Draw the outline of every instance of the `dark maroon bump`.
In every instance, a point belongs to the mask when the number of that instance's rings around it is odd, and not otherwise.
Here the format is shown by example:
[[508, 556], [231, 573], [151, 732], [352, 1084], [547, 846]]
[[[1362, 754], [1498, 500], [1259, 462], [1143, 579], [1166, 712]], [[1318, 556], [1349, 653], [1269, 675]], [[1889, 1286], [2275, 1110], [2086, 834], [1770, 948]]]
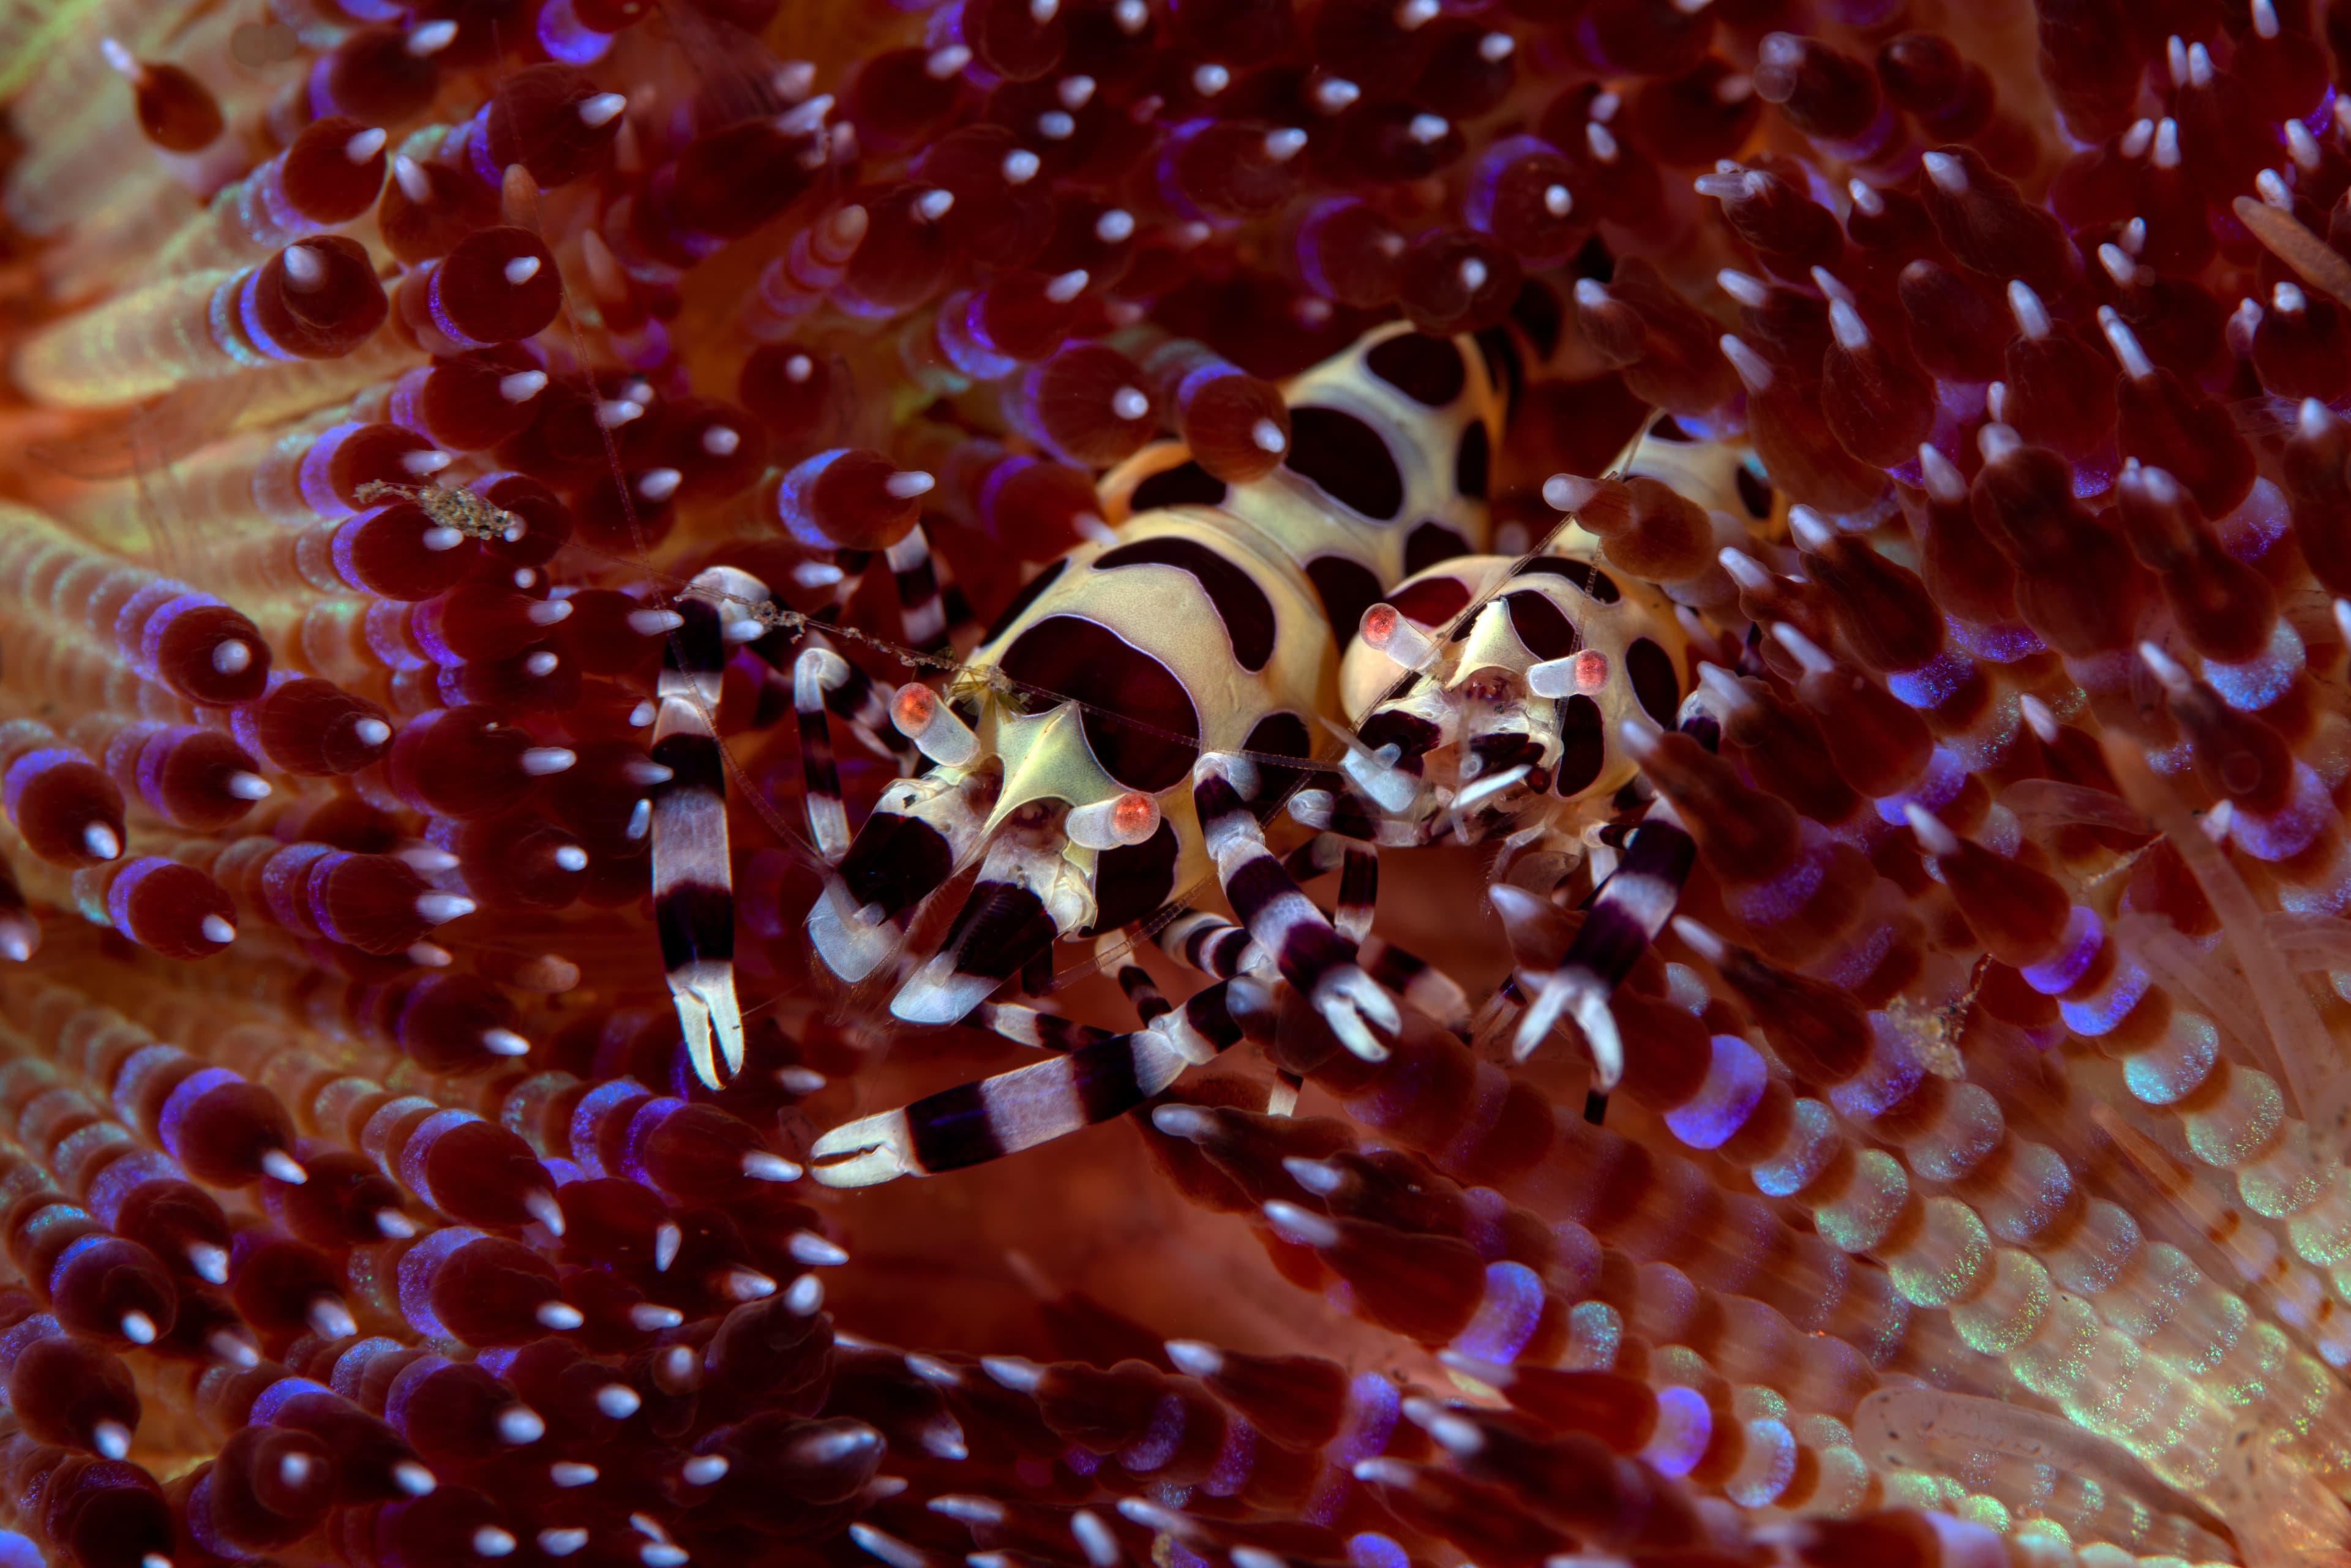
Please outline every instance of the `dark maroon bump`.
[[981, 67], [993, 75], [1017, 83], [1043, 78], [1061, 63], [1067, 47], [1066, 32], [1057, 10], [1033, 6], [1029, 0], [964, 0], [956, 17], [955, 35]]
[[440, 85], [439, 50], [454, 40], [455, 24], [444, 22], [417, 28], [381, 26], [360, 28], [349, 35], [312, 68], [309, 83], [310, 106], [318, 112], [356, 117], [371, 125], [398, 125], [430, 107]]
[[57, 1331], [53, 1325], [51, 1332], [26, 1343], [6, 1373], [9, 1408], [33, 1437], [117, 1460], [124, 1457], [140, 1422], [141, 1405], [130, 1371], [115, 1354], [99, 1344]]
[[70, 1330], [110, 1345], [125, 1348], [152, 1343], [172, 1330], [178, 1296], [165, 1265], [143, 1246], [105, 1234], [93, 1226], [81, 1243], [57, 1260], [46, 1281], [51, 1310]]
[[780, 213], [813, 185], [825, 162], [825, 140], [820, 128], [789, 123], [789, 118], [751, 120], [706, 133], [686, 146], [669, 172], [667, 190], [671, 223], [684, 235], [733, 239], [747, 235]]
[[725, 498], [750, 488], [766, 467], [769, 444], [766, 429], [751, 411], [711, 399], [688, 398], [673, 401], [666, 409], [656, 444], [656, 465], [675, 470], [680, 476], [679, 497], [695, 500]]
[[391, 742], [393, 729], [382, 710], [322, 679], [308, 676], [288, 678], [274, 685], [261, 700], [237, 711], [239, 734], [249, 734], [256, 747], [275, 769], [298, 775], [329, 776], [352, 772], [382, 758]]
[[106, 894], [108, 912], [116, 928], [131, 940], [165, 956], [186, 961], [208, 957], [228, 946], [235, 936], [236, 908], [226, 892], [211, 877], [190, 867], [151, 855], [125, 862], [110, 873]]
[[[550, 1212], [552, 1178], [517, 1134], [494, 1123], [470, 1120], [446, 1131], [432, 1145], [424, 1160], [425, 1181], [436, 1207], [461, 1223], [493, 1228], [517, 1228]], [[437, 1011], [439, 1019], [420, 1019], [454, 1034], [465, 1028], [478, 1032], [513, 1021], [513, 1010], [501, 993], [475, 976], [435, 976], [440, 984], [412, 1002], [412, 1011]], [[403, 1016], [403, 1030], [413, 1021]]]
[[423, 1284], [433, 1314], [447, 1331], [467, 1343], [485, 1348], [524, 1343], [580, 1325], [582, 1315], [561, 1301], [556, 1268], [522, 1242], [485, 1235], [435, 1258]]
[[68, 867], [94, 865], [119, 858], [126, 842], [123, 798], [114, 781], [81, 754], [60, 747], [43, 747], [19, 756], [5, 772], [5, 802], [10, 819], [37, 858]]
[[170, 153], [193, 153], [214, 143], [226, 124], [217, 99], [199, 78], [176, 64], [138, 60], [109, 38], [106, 51], [108, 64], [130, 81], [135, 94], [135, 110], [142, 132], [150, 142]]
[[507, 78], [476, 117], [482, 141], [475, 160], [496, 172], [520, 163], [543, 190], [567, 184], [591, 172], [604, 161], [619, 131], [625, 103], [601, 90], [584, 73], [567, 66], [550, 64], [528, 67]]
[[286, 201], [305, 219], [319, 228], [339, 225], [358, 217], [376, 202], [386, 177], [385, 137], [379, 120], [368, 121], [338, 113], [307, 125], [282, 156], [277, 178]]
[[833, 290], [834, 302], [853, 315], [868, 319], [887, 319], [921, 304], [943, 287], [959, 243], [945, 224], [962, 199], [941, 183], [920, 180], [858, 192], [858, 200], [869, 215], [866, 238], [851, 259], [841, 282]]
[[414, 1233], [415, 1226], [402, 1211], [402, 1190], [365, 1155], [307, 1142], [293, 1151], [308, 1179], [295, 1185], [265, 1175], [259, 1195], [269, 1215], [297, 1239], [328, 1249], [362, 1246]]
[[445, 255], [467, 235], [502, 220], [496, 193], [469, 173], [443, 163], [395, 155], [379, 206], [379, 227], [392, 256], [405, 265], [413, 267]]
[[583, 886], [589, 858], [586, 848], [568, 831], [527, 811], [462, 823], [449, 846], [460, 860], [459, 873], [468, 891], [488, 909], [559, 909], [576, 901]]
[[459, 819], [493, 813], [517, 804], [540, 779], [563, 770], [575, 758], [567, 749], [537, 746], [528, 731], [502, 722], [496, 710], [479, 706], [435, 710], [411, 721], [399, 731], [388, 760], [387, 780], [394, 790], [426, 810]]
[[336, 1500], [337, 1479], [331, 1456], [323, 1441], [308, 1434], [270, 1427], [247, 1427], [232, 1436], [186, 1497], [192, 1531], [201, 1519], [204, 1538], [256, 1553], [289, 1545], [307, 1536]]
[[841, 114], [855, 129], [861, 143], [883, 153], [918, 146], [954, 113], [958, 99], [956, 85], [960, 71], [956, 51], [969, 52], [963, 45], [916, 47], [888, 50], [865, 57], [853, 70], [841, 92]]
[[[1048, 181], [1039, 178], [1042, 162], [1007, 127], [980, 124], [957, 129], [927, 148], [913, 167], [914, 177], [927, 186], [946, 191], [954, 201], [935, 221], [945, 237], [975, 259], [1006, 270], [1028, 266], [1051, 238], [1055, 207]], [[872, 224], [847, 280], [854, 285], [863, 259], [890, 237], [879, 233], [883, 214], [867, 203]], [[920, 206], [908, 213], [914, 223], [924, 222]]]
[[1267, 216], [1287, 204], [1299, 190], [1304, 173], [1299, 155], [1308, 144], [1309, 131], [1254, 120], [1197, 120], [1176, 129], [1156, 160], [1160, 191], [1181, 214], [1211, 218], [1250, 218]]
[[250, 294], [252, 316], [277, 350], [289, 357], [315, 360], [340, 358], [363, 343], [385, 320], [390, 306], [365, 248], [343, 235], [312, 235], [278, 252], [258, 268]]
[[230, 1230], [219, 1205], [210, 1195], [183, 1179], [156, 1177], [143, 1181], [114, 1203], [110, 1218], [116, 1232], [143, 1246], [177, 1270], [216, 1285], [225, 1280]]
[[242, 818], [271, 792], [255, 758], [228, 735], [194, 727], [177, 726], [149, 732], [125, 760], [127, 772], [150, 809], [177, 825], [203, 831], [213, 831]]

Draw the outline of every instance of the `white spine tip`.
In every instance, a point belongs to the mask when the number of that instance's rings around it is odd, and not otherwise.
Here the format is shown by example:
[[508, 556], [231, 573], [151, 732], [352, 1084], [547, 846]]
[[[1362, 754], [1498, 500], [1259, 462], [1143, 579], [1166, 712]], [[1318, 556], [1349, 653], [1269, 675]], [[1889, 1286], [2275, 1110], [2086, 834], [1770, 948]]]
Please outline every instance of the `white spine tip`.
[[766, 1182], [783, 1183], [798, 1180], [804, 1172], [799, 1164], [768, 1152], [754, 1150], [746, 1153], [742, 1157], [740, 1167], [744, 1175], [751, 1179]]
[[376, 1210], [372, 1217], [372, 1222], [379, 1235], [385, 1239], [404, 1239], [416, 1234], [416, 1225], [400, 1211], [392, 1207]]
[[514, 1405], [502, 1409], [495, 1420], [499, 1439], [511, 1446], [523, 1446], [538, 1441], [546, 1434], [546, 1423], [537, 1412], [525, 1406]]
[[740, 447], [742, 439], [740, 433], [732, 427], [721, 424], [715, 424], [705, 429], [700, 439], [699, 445], [707, 455], [722, 458], [733, 455]]
[[1927, 853], [1939, 857], [1956, 852], [1960, 848], [1960, 841], [1956, 834], [1924, 807], [1914, 801], [1906, 801], [1903, 807], [1904, 816], [1921, 847]]
[[2137, 650], [2140, 658], [2167, 691], [2175, 695], [2184, 694], [2191, 688], [2192, 682], [2188, 671], [2152, 641], [2141, 641]]
[[354, 733], [363, 745], [372, 747], [383, 745], [392, 737], [392, 728], [386, 721], [372, 717], [361, 717], [354, 727]]
[[1307, 133], [1301, 129], [1292, 127], [1275, 130], [1266, 136], [1263, 146], [1266, 156], [1272, 162], [1285, 162], [1303, 149], [1307, 141]]
[[987, 1356], [981, 1359], [981, 1369], [997, 1384], [1019, 1392], [1031, 1392], [1040, 1385], [1045, 1375], [1044, 1368], [1024, 1359], [1011, 1356]]
[[828, 1239], [808, 1230], [793, 1233], [788, 1242], [788, 1251], [794, 1260], [813, 1267], [836, 1267], [848, 1263], [851, 1255]]
[[252, 645], [241, 640], [228, 640], [218, 644], [212, 650], [211, 662], [216, 673], [225, 675], [237, 674], [250, 667], [255, 656]]
[[315, 250], [301, 245], [288, 246], [281, 254], [284, 272], [288, 286], [298, 290], [305, 290], [317, 287], [325, 279], [326, 266]]
[[577, 762], [576, 753], [562, 747], [532, 747], [522, 753], [520, 765], [524, 772], [535, 777], [548, 776], [566, 770]]
[[1694, 953], [1709, 963], [1719, 965], [1728, 953], [1727, 944], [1708, 928], [1694, 920], [1677, 916], [1671, 923], [1673, 931]]
[[1170, 1360], [1179, 1371], [1188, 1375], [1203, 1379], [1214, 1376], [1222, 1370], [1224, 1360], [1222, 1353], [1205, 1342], [1186, 1340], [1166, 1341], [1164, 1347]]
[[528, 1055], [530, 1050], [530, 1042], [517, 1031], [502, 1028], [492, 1028], [484, 1030], [480, 1038], [483, 1048], [493, 1055], [507, 1058], [517, 1058]]
[[306, 1321], [315, 1333], [330, 1340], [349, 1338], [358, 1333], [358, 1324], [347, 1306], [337, 1297], [329, 1293], [323, 1293], [312, 1300], [306, 1314]]
[[94, 1424], [91, 1436], [92, 1446], [100, 1456], [111, 1460], [120, 1460], [130, 1452], [132, 1433], [123, 1423], [112, 1420], [101, 1420]]
[[918, 470], [905, 470], [893, 474], [883, 481], [883, 489], [892, 499], [902, 501], [911, 500], [926, 494], [934, 488], [936, 480], [929, 473]]
[[435, 925], [470, 915], [477, 907], [475, 901], [463, 895], [435, 891], [429, 891], [417, 896], [413, 907], [420, 917]]
[[1001, 175], [1008, 184], [1022, 185], [1034, 178], [1041, 167], [1041, 162], [1037, 154], [1025, 149], [1017, 149], [1005, 156], [1000, 166]]
[[2126, 375], [2135, 381], [2147, 380], [2155, 374], [2155, 367], [2134, 332], [2111, 306], [2100, 306], [2097, 315], [2099, 325]]
[[674, 495], [682, 484], [683, 473], [673, 467], [660, 467], [645, 471], [637, 480], [635, 489], [640, 498], [653, 504], [664, 503]]
[[722, 1455], [698, 1455], [686, 1460], [681, 1468], [681, 1476], [688, 1484], [699, 1487], [712, 1485], [726, 1476], [731, 1467], [728, 1460]]
[[347, 160], [354, 165], [365, 164], [380, 153], [387, 142], [388, 133], [381, 128], [371, 128], [355, 134], [346, 141], [344, 151]]
[[1253, 423], [1250, 434], [1253, 444], [1259, 449], [1269, 454], [1280, 454], [1287, 449], [1288, 440], [1278, 423], [1270, 418], [1260, 418]]
[[511, 1554], [519, 1543], [511, 1532], [494, 1525], [486, 1525], [475, 1530], [471, 1539], [472, 1549], [478, 1556], [495, 1559]]
[[522, 256], [508, 261], [502, 270], [503, 277], [509, 285], [518, 287], [529, 281], [537, 276], [542, 266], [540, 259], [533, 256]]
[[143, 1345], [153, 1343], [158, 1334], [157, 1327], [152, 1318], [142, 1311], [133, 1310], [124, 1313], [119, 1321], [119, 1325], [123, 1335], [134, 1343]]
[[584, 1315], [577, 1308], [559, 1300], [541, 1303], [535, 1312], [536, 1320], [552, 1332], [566, 1333], [580, 1328], [585, 1322]]
[[86, 851], [101, 861], [112, 861], [120, 855], [122, 848], [120, 837], [112, 828], [103, 823], [93, 822], [86, 826], [82, 834], [82, 842]]
[[595, 1393], [594, 1401], [600, 1412], [610, 1418], [617, 1420], [624, 1419], [635, 1414], [642, 1406], [642, 1397], [626, 1384], [613, 1383], [601, 1386]]
[[402, 193], [412, 203], [422, 204], [431, 202], [434, 193], [430, 179], [417, 162], [404, 155], [396, 155], [392, 162], [394, 179]]
[[2054, 714], [2041, 698], [2028, 693], [2020, 695], [2019, 702], [2021, 715], [2038, 740], [2044, 745], [2054, 745], [2060, 737], [2060, 727]]
[[206, 915], [201, 923], [200, 929], [204, 940], [218, 946], [225, 946], [234, 941], [237, 928], [225, 918], [217, 915]]
[[437, 1481], [433, 1472], [422, 1463], [414, 1460], [400, 1460], [393, 1465], [392, 1473], [396, 1485], [410, 1497], [428, 1496], [436, 1489]]
[[1832, 300], [1829, 308], [1830, 324], [1836, 345], [1849, 353], [1855, 352], [1869, 346], [1871, 340], [1865, 323], [1852, 306], [1841, 298]]
[[578, 112], [580, 122], [591, 129], [597, 129], [610, 122], [627, 109], [627, 99], [620, 93], [607, 92], [593, 96], [580, 104]]
[[544, 1188], [533, 1188], [524, 1195], [522, 1204], [526, 1211], [552, 1235], [559, 1238], [565, 1234], [566, 1227], [560, 1205], [553, 1193]]

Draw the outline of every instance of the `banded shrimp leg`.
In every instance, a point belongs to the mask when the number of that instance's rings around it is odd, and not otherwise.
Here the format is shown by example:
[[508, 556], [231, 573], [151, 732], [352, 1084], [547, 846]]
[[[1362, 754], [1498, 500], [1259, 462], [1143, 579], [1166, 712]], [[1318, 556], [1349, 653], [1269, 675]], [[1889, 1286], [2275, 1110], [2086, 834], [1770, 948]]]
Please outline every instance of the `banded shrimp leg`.
[[[1586, 915], [1555, 965], [1545, 970], [1514, 969], [1512, 982], [1530, 1000], [1513, 1032], [1512, 1051], [1516, 1061], [1529, 1057], [1563, 1014], [1573, 1018], [1583, 1032], [1594, 1066], [1593, 1088], [1586, 1099], [1585, 1118], [1596, 1124], [1604, 1120], [1607, 1096], [1624, 1074], [1624, 1045], [1608, 999], [1672, 919], [1683, 886], [1695, 864], [1697, 846], [1667, 800], [1653, 793], [1625, 843], [1620, 862], [1585, 900]], [[1520, 935], [1545, 903], [1527, 890], [1501, 883], [1489, 892], [1511, 935], [1514, 950], [1522, 951]], [[1719, 746], [1719, 725], [1712, 714], [1689, 698], [1683, 705], [1676, 729], [1713, 751]], [[1655, 732], [1630, 720], [1620, 727], [1621, 742], [1637, 761], [1655, 754], [1658, 743]]]
[[[699, 1080], [715, 1088], [739, 1069], [745, 1053], [741, 1013], [734, 981], [734, 904], [726, 802], [726, 758], [714, 727], [726, 667], [737, 649], [778, 632], [805, 629], [808, 619], [778, 605], [767, 583], [739, 569], [716, 565], [698, 573], [674, 601], [660, 677], [651, 759], [667, 773], [648, 789], [655, 920], [665, 971], [691, 1063]], [[812, 834], [822, 853], [832, 841], [846, 845], [845, 821], [824, 714], [835, 711], [874, 748], [903, 762], [911, 760], [912, 747], [890, 745], [886, 712], [873, 683], [812, 632], [796, 663], [795, 678]], [[798, 700], [812, 685], [813, 701]]]
[[759, 613], [772, 603], [768, 586], [744, 571], [724, 566], [706, 569], [677, 598], [657, 685], [658, 705], [650, 757], [667, 774], [649, 789], [652, 877], [656, 926], [666, 976], [691, 1064], [701, 1082], [715, 1088], [741, 1068], [744, 1054], [743, 1026], [734, 982], [734, 904], [726, 804], [726, 760], [714, 724], [726, 665], [735, 647], [767, 633], [769, 622]]
[[[1374, 848], [1335, 832], [1321, 832], [1290, 852], [1280, 863], [1293, 883], [1303, 884], [1336, 870], [1342, 876], [1329, 921], [1340, 936], [1356, 945], [1356, 964], [1378, 985], [1457, 1035], [1468, 1029], [1469, 1014], [1465, 989], [1440, 968], [1370, 932], [1378, 883]], [[1214, 978], [1230, 978], [1247, 973], [1270, 980], [1280, 973], [1273, 960], [1246, 927], [1213, 913], [1178, 904], [1150, 938], [1170, 958]]]
[[[1364, 952], [1304, 895], [1292, 873], [1343, 862], [1346, 850], [1311, 844], [1286, 864], [1268, 849], [1248, 801], [1257, 794], [1254, 767], [1245, 757], [1205, 754], [1193, 769], [1194, 802], [1224, 892], [1244, 922], [1239, 926], [1198, 911], [1185, 911], [1161, 929], [1160, 943], [1170, 953], [1197, 953], [1207, 972], [1232, 969], [1179, 1006], [1167, 1007], [1145, 975], [1119, 977], [1148, 1021], [1143, 1030], [1080, 1043], [1065, 1054], [956, 1088], [834, 1128], [812, 1146], [813, 1171], [826, 1186], [859, 1186], [960, 1168], [1026, 1149], [1136, 1109], [1174, 1083], [1186, 1068], [1211, 1060], [1244, 1039], [1270, 1047], [1278, 1026], [1278, 985], [1294, 987], [1351, 1051], [1376, 1058], [1385, 1052], [1372, 1029], [1392, 1032], [1402, 1025], [1395, 1002], [1360, 964]], [[1061, 1020], [1008, 1004], [986, 1004], [974, 1019], [1015, 1039], [1033, 1030], [1039, 1043], [1082, 1037]], [[1395, 966], [1451, 985], [1435, 970], [1404, 954]]]

